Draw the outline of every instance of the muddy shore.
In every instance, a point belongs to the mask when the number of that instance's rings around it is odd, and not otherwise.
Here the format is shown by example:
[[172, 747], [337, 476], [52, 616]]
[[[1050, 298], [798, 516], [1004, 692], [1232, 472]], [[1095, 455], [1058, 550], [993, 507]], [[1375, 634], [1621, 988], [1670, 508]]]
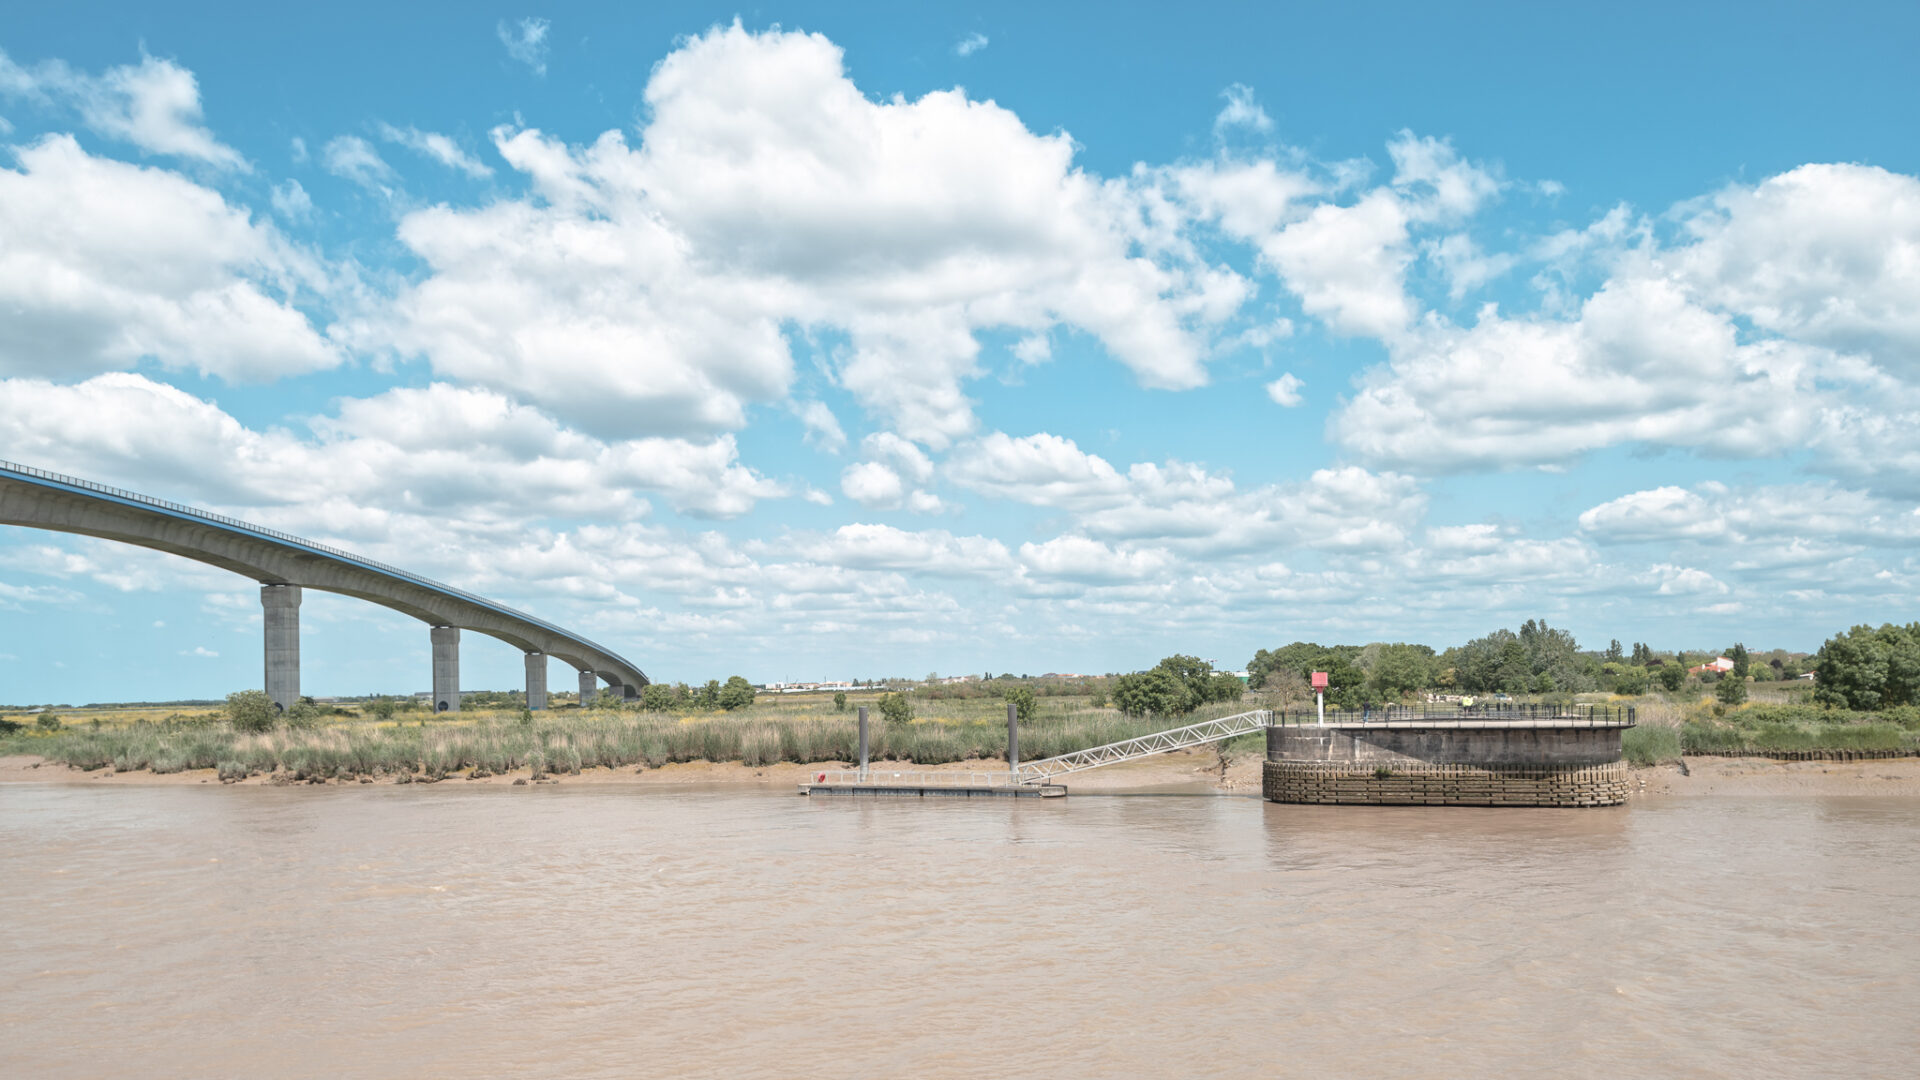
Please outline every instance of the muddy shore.
[[[1851, 762], [1785, 762], [1756, 758], [1689, 757], [1683, 763], [1631, 770], [1631, 787], [1634, 798], [1780, 796], [1883, 796], [1920, 797], [1920, 758]], [[1259, 796], [1261, 759], [1253, 756], [1236, 762], [1222, 775], [1214, 754], [1189, 750], [1064, 777], [1072, 793], [1164, 793]], [[537, 786], [544, 783], [657, 787], [683, 784], [732, 785], [790, 791], [822, 770], [848, 767], [845, 763], [790, 764], [750, 767], [735, 763], [698, 762], [643, 769], [594, 769], [534, 782], [525, 769], [475, 778], [457, 773], [437, 782], [462, 785]], [[212, 769], [167, 774], [78, 770], [30, 756], [0, 757], [0, 783], [179, 785], [220, 784]], [[873, 766], [875, 771], [1005, 771], [1005, 762], [991, 760], [925, 767], [887, 763]], [[287, 774], [254, 776], [235, 783], [252, 786], [295, 784]], [[327, 781], [329, 786], [396, 783], [396, 776]]]

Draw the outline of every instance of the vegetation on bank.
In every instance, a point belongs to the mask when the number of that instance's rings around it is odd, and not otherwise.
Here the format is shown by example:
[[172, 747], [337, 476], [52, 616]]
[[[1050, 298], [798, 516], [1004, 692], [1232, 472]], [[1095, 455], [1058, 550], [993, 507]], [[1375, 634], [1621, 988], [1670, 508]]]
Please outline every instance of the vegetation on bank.
[[[417, 775], [434, 778], [471, 770], [496, 773], [527, 768], [535, 774], [576, 772], [585, 768], [657, 767], [671, 763], [739, 761], [746, 764], [853, 762], [857, 757], [857, 724], [849, 714], [788, 708], [675, 717], [628, 710], [570, 710], [548, 713], [468, 713], [395, 723], [366, 719], [249, 732], [218, 713], [176, 723], [101, 724], [45, 734], [17, 733], [0, 739], [0, 753], [29, 753], [79, 768], [168, 773], [194, 769], [218, 769], [222, 780], [281, 771], [301, 779], [361, 775]], [[871, 760], [928, 765], [1003, 757], [1007, 747], [1004, 709], [873, 725], [869, 728]], [[1020, 732], [1023, 758], [1033, 759], [1143, 735], [1166, 726], [1166, 721], [1074, 704], [1035, 712]]]
[[1751, 753], [1852, 750], [1903, 751], [1920, 754], [1920, 707], [1905, 706], [1875, 711], [1833, 709], [1801, 704], [1760, 703], [1731, 708], [1716, 700], [1703, 699], [1683, 706], [1656, 704], [1638, 709], [1639, 725], [1623, 734], [1623, 754], [1630, 763], [1643, 766], [1675, 761], [1684, 754], [1736, 755]]

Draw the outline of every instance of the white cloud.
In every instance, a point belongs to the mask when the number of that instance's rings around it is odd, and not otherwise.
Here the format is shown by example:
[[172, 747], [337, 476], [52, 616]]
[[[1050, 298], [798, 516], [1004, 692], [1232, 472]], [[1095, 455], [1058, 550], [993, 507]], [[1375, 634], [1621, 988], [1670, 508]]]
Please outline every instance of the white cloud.
[[1666, 545], [1687, 541], [1735, 546], [1771, 546], [1783, 542], [1818, 540], [1905, 547], [1920, 537], [1920, 516], [1911, 502], [1893, 502], [1868, 493], [1824, 484], [1787, 484], [1735, 489], [1710, 481], [1691, 490], [1670, 486], [1634, 492], [1593, 507], [1578, 516], [1580, 531], [1604, 543], [1654, 543]]
[[957, 537], [943, 530], [908, 531], [881, 524], [848, 524], [820, 541], [801, 545], [797, 551], [802, 557], [838, 566], [859, 568], [914, 571], [938, 575], [997, 574], [1011, 571], [1014, 564], [1005, 546], [996, 540], [980, 536]]
[[959, 450], [947, 464], [947, 475], [958, 484], [984, 494], [1035, 505], [1075, 507], [1109, 504], [1126, 491], [1126, 481], [1104, 458], [1081, 451], [1072, 440], [1042, 432], [1017, 439], [996, 431], [982, 439]]
[[906, 491], [905, 482], [895, 471], [884, 464], [869, 461], [852, 465], [843, 470], [841, 485], [843, 494], [863, 506], [871, 508], [882, 507], [894, 507], [900, 505]]
[[153, 359], [168, 368], [194, 370], [231, 381], [258, 381], [335, 367], [344, 358], [295, 304], [302, 292], [329, 287], [321, 268], [288, 245], [269, 225], [257, 224], [215, 192], [167, 171], [90, 156], [70, 136], [55, 135], [14, 151], [19, 170], [0, 170], [0, 305], [9, 312], [0, 322], [0, 373], [80, 377]]
[[380, 135], [385, 140], [405, 147], [477, 179], [492, 176], [492, 169], [464, 149], [449, 136], [435, 132], [423, 131], [415, 127], [399, 128], [382, 122], [378, 127]]
[[1134, 581], [1162, 572], [1173, 561], [1168, 552], [1156, 549], [1119, 549], [1086, 537], [1067, 535], [1040, 544], [1026, 543], [1020, 547], [1020, 559], [1031, 570], [1046, 577], [1078, 582], [1099, 583]]
[[323, 162], [326, 169], [333, 174], [376, 192], [389, 193], [397, 178], [396, 174], [369, 142], [357, 136], [343, 135], [330, 139], [323, 149]]
[[1335, 440], [1372, 462], [1429, 472], [1522, 465], [1564, 464], [1590, 451], [1629, 441], [1692, 447], [1730, 456], [1770, 456], [1804, 441], [1815, 417], [1814, 380], [1846, 374], [1822, 351], [1777, 340], [1744, 345], [1731, 319], [1696, 306], [1668, 280], [1642, 277], [1612, 282], [1584, 304], [1577, 320], [1507, 319], [1488, 307], [1474, 328], [1429, 327], [1397, 346], [1391, 363], [1357, 379], [1359, 392], [1328, 423]]
[[202, 106], [195, 74], [169, 60], [144, 56], [139, 64], [112, 67], [99, 76], [90, 76], [56, 60], [24, 69], [0, 52], [0, 94], [66, 103], [76, 107], [89, 128], [105, 136], [125, 140], [145, 152], [187, 158], [225, 169], [248, 171], [247, 163], [236, 150], [219, 142], [202, 124]]
[[1303, 402], [1301, 391], [1304, 386], [1304, 381], [1290, 373], [1283, 373], [1278, 379], [1266, 384], [1266, 391], [1270, 399], [1282, 407], [1296, 407]]
[[1235, 82], [1220, 94], [1228, 102], [1217, 115], [1214, 121], [1215, 135], [1221, 135], [1234, 128], [1243, 128], [1262, 133], [1270, 132], [1273, 128], [1273, 122], [1262, 106], [1256, 101], [1252, 88]]
[[[1808, 165], [1750, 186], [1736, 185], [1676, 211], [1682, 232], [1670, 245], [1655, 240], [1650, 226], [1617, 207], [1587, 230], [1568, 230], [1536, 246], [1548, 268], [1536, 281], [1546, 293], [1541, 314], [1509, 317], [1488, 306], [1470, 329], [1436, 318], [1389, 341], [1391, 361], [1357, 379], [1358, 393], [1328, 424], [1337, 441], [1370, 462], [1431, 472], [1523, 465], [1560, 466], [1594, 450], [1624, 444], [1685, 447], [1716, 455], [1747, 458], [1808, 452], [1812, 468], [1898, 495], [1920, 494], [1920, 440], [1907, 436], [1920, 418], [1920, 319], [1905, 300], [1920, 287], [1920, 181], [1867, 166]], [[1497, 179], [1448, 178], [1445, 164], [1415, 164], [1410, 156], [1402, 169], [1417, 177], [1436, 213], [1456, 217], [1497, 189]], [[1481, 254], [1458, 233], [1428, 245], [1428, 253], [1451, 278], [1456, 296], [1512, 262]], [[1582, 301], [1564, 294], [1581, 261], [1596, 257], [1610, 270], [1604, 285]]]
[[955, 54], [963, 58], [970, 56], [988, 46], [989, 40], [986, 35], [976, 31], [968, 34], [957, 43], [954, 48]]
[[313, 418], [311, 440], [282, 429], [252, 430], [209, 402], [135, 374], [107, 374], [70, 387], [19, 378], [0, 383], [0, 443], [30, 462], [57, 462], [62, 469], [217, 505], [258, 508], [283, 527], [318, 527], [333, 535], [366, 535], [403, 543], [408, 529], [431, 532], [435, 522], [520, 528], [529, 513], [618, 520], [637, 518], [648, 508], [635, 492], [657, 492], [684, 514], [733, 518], [785, 490], [738, 463], [738, 447], [729, 435], [701, 442], [653, 437], [604, 442], [567, 429], [537, 410], [486, 390], [437, 385], [339, 401], [335, 415]]
[[550, 24], [546, 18], [526, 17], [511, 23], [503, 19], [497, 24], [496, 33], [512, 59], [527, 66], [539, 77], [546, 74], [549, 49], [548, 36]]
[[297, 180], [289, 179], [283, 183], [274, 185], [270, 194], [271, 205], [280, 216], [290, 221], [303, 221], [310, 217], [314, 207], [310, 196]]
[[829, 453], [838, 454], [847, 444], [847, 436], [831, 410], [825, 403], [816, 400], [795, 403], [794, 407], [805, 428], [804, 441]]
[[1724, 595], [1730, 591], [1728, 586], [1709, 573], [1698, 569], [1670, 564], [1659, 564], [1652, 568], [1652, 584], [1657, 585], [1655, 590], [1658, 595], [1693, 596], [1700, 595]]
[[1011, 112], [952, 90], [874, 102], [847, 78], [839, 48], [817, 34], [749, 33], [734, 25], [691, 40], [656, 66], [646, 89], [648, 118], [635, 148], [617, 131], [579, 148], [530, 130], [500, 128], [493, 139], [504, 160], [528, 178], [536, 197], [467, 211], [438, 207], [408, 215], [399, 234], [431, 272], [400, 300], [397, 339], [443, 374], [524, 395], [572, 421], [611, 434], [629, 423], [711, 432], [740, 426], [746, 403], [784, 397], [793, 375], [784, 324], [845, 332], [834, 375], [882, 425], [937, 449], [975, 428], [963, 382], [978, 375], [979, 330], [999, 327], [1033, 336], [1064, 325], [1091, 333], [1147, 387], [1182, 388], [1203, 384], [1207, 328], [1236, 309], [1249, 288], [1235, 273], [1160, 244], [1131, 185], [1100, 181], [1075, 168], [1069, 136], [1032, 134]]
[[1911, 379], [1920, 373], [1920, 240], [1920, 179], [1869, 166], [1845, 164], [1808, 164], [1750, 186], [1734, 185], [1720, 191], [1684, 223], [1690, 240], [1662, 260], [1709, 305], [1742, 314], [1759, 328], [1799, 340], [1840, 350], [1868, 350], [1884, 365]]

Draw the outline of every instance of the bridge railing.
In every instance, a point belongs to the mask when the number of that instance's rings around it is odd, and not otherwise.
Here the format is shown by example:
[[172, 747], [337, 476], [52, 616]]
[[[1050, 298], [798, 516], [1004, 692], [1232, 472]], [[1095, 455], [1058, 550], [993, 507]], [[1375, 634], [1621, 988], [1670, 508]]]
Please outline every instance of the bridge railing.
[[589, 639], [528, 614], [472, 593], [396, 567], [302, 537], [223, 515], [116, 487], [0, 459], [0, 472], [10, 472], [154, 507], [247, 533], [298, 546], [454, 596], [546, 629], [560, 636], [597, 650], [610, 657], [618, 657], [617, 653]]
[[[1637, 720], [1634, 706], [1493, 702], [1468, 705], [1442, 702], [1407, 705], [1376, 705], [1357, 708], [1326, 708], [1324, 721], [1330, 725], [1363, 725], [1414, 722], [1430, 720], [1446, 721], [1535, 723], [1577, 727], [1633, 727]], [[1276, 710], [1274, 724], [1279, 725], [1315, 725], [1321, 721], [1314, 707]]]

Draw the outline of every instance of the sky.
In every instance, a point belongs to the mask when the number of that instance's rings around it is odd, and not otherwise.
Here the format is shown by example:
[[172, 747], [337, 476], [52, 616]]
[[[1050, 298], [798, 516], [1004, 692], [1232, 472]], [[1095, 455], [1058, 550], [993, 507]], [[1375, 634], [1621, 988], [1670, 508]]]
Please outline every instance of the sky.
[[[1619, 4], [1579, 12], [1521, 4], [856, 5], [201, 6], [71, 4], [23, 8], [0, 25], [0, 458], [192, 504], [355, 551], [500, 600], [603, 641], [659, 680], [1133, 671], [1179, 651], [1232, 667], [1291, 640], [1456, 643], [1534, 617], [1571, 630], [1584, 646], [1813, 648], [1847, 625], [1920, 619], [1920, 67], [1920, 9], [1910, 4]], [[193, 561], [86, 538], [0, 526], [0, 702], [213, 698], [261, 681], [257, 585]], [[406, 693], [429, 684], [427, 628], [380, 606], [309, 591], [302, 613], [304, 691], [314, 694]], [[464, 686], [517, 687], [517, 649], [466, 634]]]

